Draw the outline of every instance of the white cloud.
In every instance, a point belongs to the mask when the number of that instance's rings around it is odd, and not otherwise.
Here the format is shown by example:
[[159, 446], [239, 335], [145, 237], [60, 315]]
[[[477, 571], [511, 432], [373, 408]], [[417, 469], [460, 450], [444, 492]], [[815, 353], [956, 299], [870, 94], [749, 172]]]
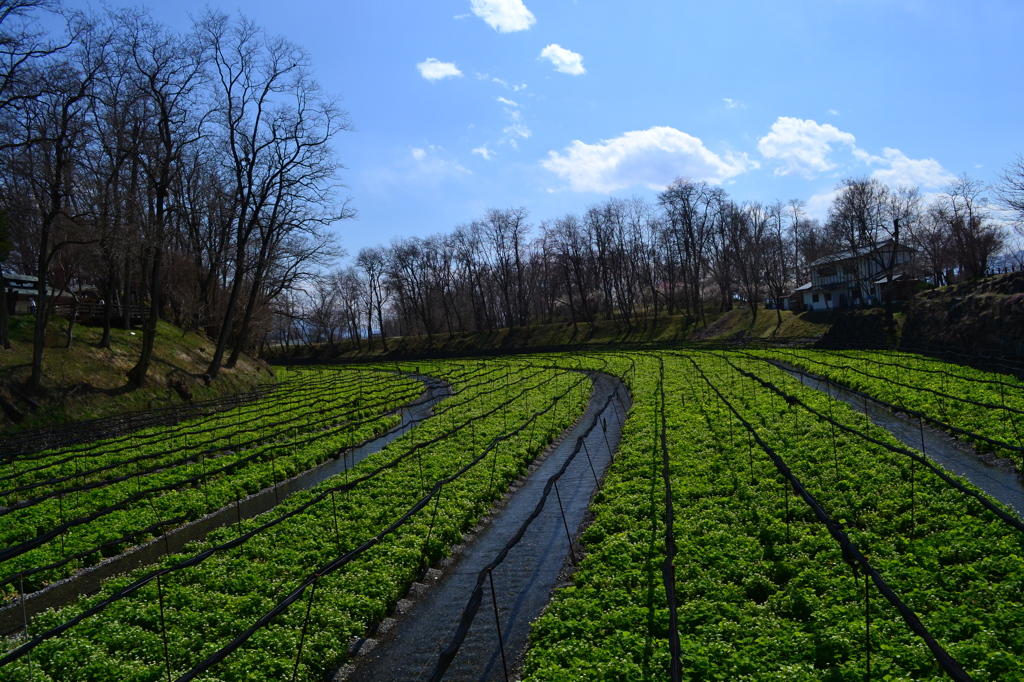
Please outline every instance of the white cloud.
[[473, 149], [471, 153], [477, 154], [481, 156], [486, 160], [490, 161], [495, 153], [487, 147], [487, 144], [485, 144], [480, 147]]
[[503, 33], [514, 32], [528, 29], [536, 22], [536, 18], [525, 6], [521, 0], [471, 0], [471, 9], [474, 14], [485, 21], [489, 25], [496, 30]]
[[581, 75], [586, 72], [582, 62], [582, 55], [563, 48], [556, 44], [550, 44], [541, 51], [539, 58], [546, 59], [550, 61], [558, 72], [565, 73], [572, 75]]
[[828, 108], [827, 113], [833, 116], [839, 116], [840, 114], [838, 110], [834, 109], [829, 109]]
[[887, 167], [875, 170], [871, 176], [892, 187], [903, 185], [927, 188], [940, 188], [945, 186], [955, 179], [955, 176], [942, 167], [940, 163], [933, 159], [910, 159], [898, 149], [885, 147], [883, 151], [883, 157], [871, 157], [871, 162], [880, 164]]
[[746, 109], [747, 105], [741, 101], [728, 98], [723, 98], [725, 105], [725, 109], [732, 109], [737, 108]]
[[765, 158], [777, 160], [783, 164], [775, 169], [775, 175], [792, 175], [813, 178], [815, 174], [833, 169], [838, 165], [830, 160], [833, 144], [847, 145], [857, 152], [855, 138], [852, 134], [841, 131], [830, 124], [821, 125], [812, 120], [806, 120], [789, 117], [779, 117], [773, 125], [769, 134], [759, 140], [758, 149]]
[[486, 74], [479, 74], [478, 72], [477, 77], [481, 79], [489, 79], [493, 82], [496, 83], [513, 92], [518, 92], [527, 88], [527, 84], [511, 85], [502, 79], [495, 77], [492, 78]]
[[514, 101], [498, 96], [497, 101], [509, 106], [515, 107], [519, 107], [520, 105]]
[[745, 155], [719, 155], [707, 149], [700, 139], [670, 127], [660, 126], [641, 131], [634, 131], [592, 145], [576, 140], [560, 154], [552, 151], [540, 165], [567, 181], [571, 190], [607, 193], [641, 184], [656, 191], [662, 189], [678, 176], [718, 183], [758, 166]]
[[827, 219], [829, 209], [838, 193], [837, 189], [814, 195], [806, 202], [805, 210], [810, 218], [817, 219], [823, 222]]
[[412, 148], [412, 155], [415, 162], [415, 172], [424, 177], [435, 176], [439, 178], [463, 175], [469, 175], [473, 173], [454, 160], [449, 158], [444, 148], [436, 145], [428, 145], [428, 148]]
[[422, 62], [416, 65], [423, 78], [432, 82], [449, 77], [463, 77], [462, 72], [458, 69], [454, 63], [448, 63], [442, 62], [434, 58], [429, 58]]

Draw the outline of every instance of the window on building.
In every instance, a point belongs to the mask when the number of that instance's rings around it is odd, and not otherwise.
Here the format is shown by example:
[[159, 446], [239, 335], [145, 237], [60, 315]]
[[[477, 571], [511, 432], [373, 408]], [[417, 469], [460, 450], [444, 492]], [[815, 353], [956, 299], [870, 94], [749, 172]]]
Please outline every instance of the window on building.
[[819, 301], [819, 294], [814, 294], [813, 293], [812, 298], [813, 303], [818, 303]]
[[831, 292], [827, 292], [826, 294], [825, 292], [825, 301], [827, 302], [831, 302], [832, 300], [832, 296]]

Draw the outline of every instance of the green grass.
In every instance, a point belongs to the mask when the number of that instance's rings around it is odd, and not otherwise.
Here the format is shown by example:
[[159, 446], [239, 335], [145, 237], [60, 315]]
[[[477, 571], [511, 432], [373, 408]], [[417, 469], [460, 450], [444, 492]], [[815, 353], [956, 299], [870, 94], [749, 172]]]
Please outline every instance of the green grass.
[[243, 355], [235, 368], [222, 370], [217, 380], [207, 387], [201, 378], [214, 351], [214, 343], [202, 334], [187, 333], [165, 322], [159, 324], [146, 388], [130, 390], [125, 376], [138, 360], [142, 338], [142, 331], [112, 330], [110, 349], [99, 348], [102, 328], [75, 325], [72, 348], [64, 349], [67, 321], [53, 318], [48, 327], [43, 362], [43, 377], [38, 409], [31, 409], [17, 394], [30, 375], [33, 323], [31, 316], [15, 316], [10, 319], [11, 351], [0, 350], [0, 395], [15, 404], [26, 416], [19, 424], [0, 412], [0, 432], [10, 432], [42, 427], [58, 423], [96, 418], [126, 412], [181, 404], [184, 399], [170, 386], [173, 378], [189, 390], [195, 402], [249, 390], [256, 385], [273, 381], [273, 374], [261, 363]]

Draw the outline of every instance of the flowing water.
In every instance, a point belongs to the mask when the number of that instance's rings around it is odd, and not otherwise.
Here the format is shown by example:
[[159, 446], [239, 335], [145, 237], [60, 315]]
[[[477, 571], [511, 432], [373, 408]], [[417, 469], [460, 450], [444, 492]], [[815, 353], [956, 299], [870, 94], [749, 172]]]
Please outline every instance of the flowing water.
[[832, 382], [784, 363], [773, 363], [807, 386], [843, 401], [859, 412], [865, 414], [875, 424], [887, 430], [907, 446], [928, 455], [934, 462], [954, 474], [964, 477], [981, 490], [1013, 510], [1018, 517], [1024, 518], [1024, 488], [1015, 473], [1003, 467], [991, 465], [981, 460], [971, 447], [955, 440], [947, 433], [907, 416], [894, 413], [884, 406], [862, 395], [848, 390]]
[[[508, 542], [535, 507], [550, 476], [560, 468], [609, 396], [615, 395], [598, 424], [585, 439], [586, 448], [577, 455], [558, 482], [558, 495], [551, 492], [540, 515], [528, 528], [522, 540], [510, 550], [507, 559], [493, 571], [494, 593], [485, 581], [482, 604], [462, 646], [443, 679], [448, 680], [505, 680], [505, 666], [511, 679], [517, 679], [527, 643], [530, 625], [543, 611], [560, 577], [571, 546], [566, 534], [576, 535], [598, 483], [617, 448], [629, 401], [621, 381], [608, 375], [593, 373], [594, 389], [585, 417], [563, 435], [563, 440], [533, 469], [528, 479], [507, 496], [504, 504], [442, 571], [431, 571], [434, 576], [413, 587], [412, 598], [399, 603], [399, 614], [385, 622], [375, 639], [360, 642], [362, 652], [333, 678], [356, 681], [424, 680], [430, 677], [441, 651], [449, 643], [479, 575]], [[498, 622], [504, 651], [498, 642]]]

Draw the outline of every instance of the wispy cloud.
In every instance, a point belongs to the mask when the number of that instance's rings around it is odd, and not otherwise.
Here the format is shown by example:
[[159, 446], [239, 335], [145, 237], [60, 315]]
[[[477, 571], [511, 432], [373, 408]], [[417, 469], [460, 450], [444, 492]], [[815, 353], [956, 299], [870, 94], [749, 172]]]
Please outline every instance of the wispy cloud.
[[550, 44], [541, 51], [539, 58], [549, 60], [558, 72], [574, 75], [583, 75], [586, 71], [582, 63], [582, 55], [571, 51], [556, 44]]
[[839, 116], [840, 114], [839, 110], [833, 109], [829, 109], [828, 108], [827, 113], [833, 116]]
[[527, 84], [511, 84], [500, 78], [491, 76], [485, 73], [475, 72], [474, 75], [478, 80], [489, 80], [514, 93], [527, 89]]
[[723, 98], [724, 103], [726, 109], [736, 109], [734, 108], [746, 109], [747, 105], [740, 100], [736, 100], [729, 98]]
[[657, 190], [663, 189], [678, 176], [718, 183], [759, 166], [744, 154], [736, 155], [731, 154], [719, 155], [706, 148], [700, 139], [670, 127], [660, 126], [645, 130], [628, 132], [618, 137], [590, 145], [577, 140], [560, 153], [551, 151], [541, 165], [567, 182], [572, 191], [608, 193], [634, 186], [644, 186]]
[[498, 96], [497, 101], [509, 106], [515, 107], [519, 107], [520, 105], [514, 101], [511, 100], [504, 97]]
[[471, 11], [497, 31], [504, 33], [520, 31], [529, 29], [536, 21], [535, 17], [526, 7], [521, 0], [471, 0]]
[[407, 153], [385, 165], [367, 168], [362, 175], [368, 191], [380, 196], [389, 197], [396, 191], [404, 195], [410, 190], [435, 192], [444, 185], [467, 181], [474, 174], [446, 152], [443, 147], [436, 145], [426, 145], [422, 147], [411, 147]]
[[478, 147], [472, 150], [472, 154], [477, 154], [481, 156], [486, 160], [490, 161], [496, 152], [488, 148], [487, 144], [485, 144], [480, 147]]
[[450, 63], [442, 62], [434, 58], [429, 58], [416, 65], [422, 76], [422, 77], [432, 82], [450, 77], [463, 77], [462, 72], [458, 69], [454, 63]]
[[503, 129], [504, 133], [509, 136], [509, 141], [512, 146], [517, 147], [516, 138], [526, 139], [532, 137], [532, 131], [522, 122], [522, 115], [519, 110], [506, 110], [512, 123]]

